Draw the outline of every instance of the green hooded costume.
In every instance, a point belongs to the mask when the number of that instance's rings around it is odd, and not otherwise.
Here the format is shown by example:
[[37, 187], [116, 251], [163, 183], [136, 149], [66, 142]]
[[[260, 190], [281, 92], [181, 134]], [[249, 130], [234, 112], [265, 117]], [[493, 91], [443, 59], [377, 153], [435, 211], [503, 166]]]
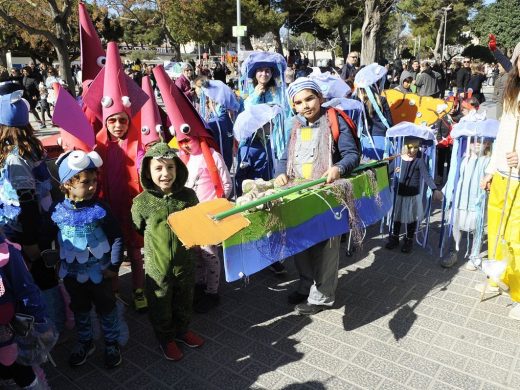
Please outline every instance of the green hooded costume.
[[[170, 214], [196, 205], [198, 200], [194, 191], [184, 186], [188, 177], [188, 170], [182, 161], [166, 143], [157, 143], [148, 150], [142, 162], [140, 179], [144, 191], [134, 198], [131, 211], [133, 223], [138, 232], [144, 235], [144, 256], [146, 279], [145, 290], [149, 305], [149, 313], [153, 328], [160, 342], [172, 341], [176, 334], [186, 331], [191, 318], [193, 296], [195, 263], [196, 255], [182, 245], [167, 223], [167, 219]], [[150, 176], [150, 162], [152, 158], [174, 159], [176, 167], [176, 178], [172, 187], [172, 192], [168, 194], [163, 193], [153, 182]]]

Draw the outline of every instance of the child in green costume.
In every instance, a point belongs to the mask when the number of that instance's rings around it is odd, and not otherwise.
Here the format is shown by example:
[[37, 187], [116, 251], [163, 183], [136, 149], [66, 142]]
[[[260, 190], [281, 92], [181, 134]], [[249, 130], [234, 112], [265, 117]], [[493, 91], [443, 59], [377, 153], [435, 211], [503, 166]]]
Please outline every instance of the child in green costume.
[[182, 358], [183, 354], [176, 341], [193, 348], [201, 346], [205, 341], [188, 329], [191, 318], [194, 286], [195, 253], [185, 248], [167, 224], [168, 214], [196, 205], [198, 200], [194, 191], [184, 186], [188, 177], [188, 170], [172, 149], [165, 143], [157, 143], [149, 149], [142, 161], [140, 180], [144, 191], [134, 198], [131, 213], [135, 228], [144, 235], [145, 289], [149, 307], [149, 317], [156, 336], [166, 359], [176, 361]]

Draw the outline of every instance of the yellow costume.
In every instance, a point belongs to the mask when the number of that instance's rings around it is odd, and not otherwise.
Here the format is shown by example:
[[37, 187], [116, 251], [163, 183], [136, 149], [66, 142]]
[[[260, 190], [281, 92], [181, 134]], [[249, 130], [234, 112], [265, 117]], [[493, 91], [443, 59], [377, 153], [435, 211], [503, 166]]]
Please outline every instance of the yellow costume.
[[[509, 292], [513, 301], [520, 302], [520, 175], [519, 166], [510, 170], [505, 155], [514, 150], [518, 153], [520, 149], [520, 134], [517, 134], [520, 120], [517, 114], [508, 109], [503, 115], [490, 162], [485, 172], [493, 175], [488, 206], [488, 258], [498, 260], [506, 260], [508, 264], [502, 279], [509, 287]], [[503, 208], [508, 178], [511, 170], [511, 178], [501, 231], [499, 231], [500, 220]], [[499, 235], [498, 245], [496, 256], [494, 256], [497, 235]]]

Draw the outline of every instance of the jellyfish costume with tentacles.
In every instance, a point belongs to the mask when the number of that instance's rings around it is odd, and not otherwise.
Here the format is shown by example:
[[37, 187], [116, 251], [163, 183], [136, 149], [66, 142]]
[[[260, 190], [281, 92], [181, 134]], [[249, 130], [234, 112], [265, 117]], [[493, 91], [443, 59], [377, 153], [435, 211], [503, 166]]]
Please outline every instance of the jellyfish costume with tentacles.
[[208, 80], [202, 84], [201, 88], [199, 113], [206, 123], [208, 129], [218, 145], [227, 167], [230, 171], [233, 163], [233, 119], [240, 109], [240, 105], [233, 91], [225, 84], [221, 81], [217, 80]]
[[[252, 151], [256, 149], [262, 149], [266, 155], [272, 155], [274, 164], [271, 165], [271, 170], [267, 179], [271, 179], [274, 174], [274, 168], [277, 160], [281, 158], [286, 147], [291, 126], [292, 113], [286, 92], [285, 73], [287, 65], [284, 57], [277, 53], [265, 52], [252, 52], [243, 63], [241, 68], [240, 89], [241, 95], [244, 100], [244, 108], [247, 109], [252, 106], [260, 104], [276, 104], [282, 108], [283, 115], [278, 116], [273, 123], [271, 134], [266, 137], [267, 142], [263, 143], [262, 140], [253, 138], [245, 140], [239, 144], [239, 155], [246, 150]], [[272, 73], [273, 86], [261, 94], [256, 94], [254, 80], [256, 75], [256, 71], [262, 68], [270, 68]], [[260, 177], [264, 174], [259, 172], [255, 176]], [[249, 159], [249, 155], [245, 155], [243, 159]]]
[[[467, 232], [467, 246], [465, 255], [475, 268], [480, 265], [480, 252], [484, 230], [487, 200], [487, 192], [481, 189], [479, 183], [485, 175], [485, 171], [489, 163], [491, 148], [497, 133], [499, 125], [499, 121], [492, 119], [486, 119], [486, 112], [471, 111], [469, 115], [462, 118], [460, 122], [453, 127], [451, 134], [454, 141], [449, 173], [447, 182], [443, 190], [445, 196], [440, 244], [440, 255], [443, 256], [448, 246], [449, 238], [453, 236], [456, 252], [460, 252], [460, 244], [463, 232]], [[469, 239], [471, 233], [474, 240]]]
[[354, 83], [356, 88], [355, 93], [356, 97], [361, 100], [360, 95], [364, 93], [373, 109], [373, 115], [370, 117], [365, 116], [366, 120], [364, 124], [367, 128], [366, 132], [361, 133], [361, 140], [364, 158], [380, 160], [386, 152], [389, 145], [385, 138], [386, 132], [393, 124], [386, 98], [380, 96], [379, 100], [382, 104], [380, 105], [375, 95], [379, 95], [383, 90], [386, 77], [387, 69], [377, 63], [373, 63], [364, 67], [356, 74]]
[[[421, 170], [420, 180], [416, 189], [410, 178], [414, 164], [404, 162], [401, 157], [397, 157], [391, 164], [399, 170], [394, 170], [392, 186], [393, 194], [393, 206], [387, 220], [392, 234], [395, 238], [393, 230], [395, 222], [402, 222], [407, 224], [407, 239], [411, 240], [415, 234], [415, 239], [420, 246], [426, 247], [429, 231], [432, 196], [436, 187], [433, 181], [436, 164], [435, 160], [436, 156], [435, 150], [436, 138], [434, 131], [429, 127], [415, 124], [410, 122], [402, 122], [388, 129], [387, 136], [395, 150], [402, 150], [409, 140], [420, 140], [419, 151], [415, 160], [420, 159], [419, 165], [423, 165], [426, 170]], [[411, 227], [415, 231], [408, 231]]]

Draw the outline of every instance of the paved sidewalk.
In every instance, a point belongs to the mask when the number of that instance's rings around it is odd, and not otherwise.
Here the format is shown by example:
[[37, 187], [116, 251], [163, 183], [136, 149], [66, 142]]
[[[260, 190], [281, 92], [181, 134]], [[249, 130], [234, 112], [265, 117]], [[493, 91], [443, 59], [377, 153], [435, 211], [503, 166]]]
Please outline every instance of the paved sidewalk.
[[[374, 227], [368, 232], [362, 248], [355, 251], [352, 257], [342, 255], [337, 300], [333, 308], [310, 318], [296, 315], [285, 299], [297, 280], [292, 260], [286, 261], [290, 273], [280, 280], [267, 270], [252, 276], [247, 285], [241, 282], [230, 284], [222, 283], [222, 303], [217, 309], [205, 315], [194, 315], [193, 329], [205, 337], [207, 343], [197, 351], [184, 348], [185, 356], [181, 362], [169, 362], [162, 357], [146, 317], [128, 309], [126, 317], [130, 328], [130, 342], [123, 349], [124, 362], [121, 367], [108, 371], [103, 368], [102, 342], [98, 341], [98, 350], [83, 367], [70, 369], [66, 362], [72, 342], [57, 347], [53, 355], [58, 367], [45, 366], [53, 389], [212, 389], [471, 389], [520, 389], [520, 324], [507, 318], [510, 300], [501, 296], [479, 302], [479, 293], [472, 287], [485, 278], [479, 273], [465, 270], [461, 261], [454, 269], [444, 270], [438, 264], [438, 257], [421, 248], [408, 255], [382, 248], [385, 242]], [[129, 274], [122, 277], [124, 298], [130, 299]], [[436, 248], [438, 223], [434, 223], [430, 243]]]

